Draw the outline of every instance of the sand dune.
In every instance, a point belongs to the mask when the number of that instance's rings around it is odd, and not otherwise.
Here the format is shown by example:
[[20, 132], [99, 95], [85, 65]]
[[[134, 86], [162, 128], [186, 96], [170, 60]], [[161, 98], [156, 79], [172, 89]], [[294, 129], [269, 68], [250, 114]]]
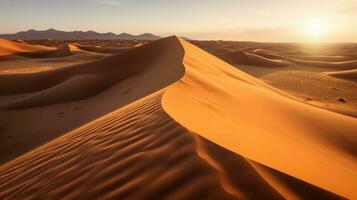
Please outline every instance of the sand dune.
[[[285, 55], [279, 55], [268, 53], [256, 52], [256, 54], [270, 59], [274, 59], [282, 61], [289, 62], [293, 64], [297, 64], [301, 65], [317, 67], [328, 68], [334, 68], [342, 70], [346, 70], [353, 69], [357, 67], [357, 60], [350, 60], [336, 61], [332, 61], [325, 58], [318, 57], [314, 59], [305, 59], [308, 57], [296, 57], [298, 58], [289, 57]], [[302, 59], [300, 58], [304, 58], [304, 60]], [[240, 63], [243, 64], [245, 63]]]
[[[321, 52], [310, 54], [304, 53], [300, 53], [297, 51], [286, 53], [283, 48], [282, 50], [277, 52], [272, 50], [271, 50], [256, 48], [248, 52], [250, 52], [255, 53], [264, 56], [274, 56], [278, 57], [280, 56], [291, 57], [295, 59], [308, 61], [337, 62], [349, 61], [354, 60], [356, 59], [355, 55], [348, 52], [347, 53], [342, 51], [342, 50], [339, 51], [335, 49], [335, 52], [331, 54], [331, 52], [326, 52], [322, 51], [325, 50], [322, 48], [319, 50], [323, 52]], [[309, 49], [308, 47], [307, 50]]]
[[4, 75], [5, 74], [20, 74], [31, 73], [35, 73], [43, 71], [49, 71], [54, 69], [50, 67], [25, 67], [27, 68], [11, 69], [0, 70], [0, 74]]
[[352, 69], [356, 68], [357, 64], [357, 60], [348, 61], [334, 62], [315, 61], [309, 61], [294, 59], [288, 59], [296, 63], [306, 65], [317, 67], [335, 68], [349, 70], [347, 69]]
[[221, 52], [210, 51], [215, 47], [207, 47], [198, 43], [200, 46], [241, 70], [259, 79], [304, 101], [309, 104], [353, 117], [357, 117], [357, 97], [355, 93], [356, 83], [353, 76], [353, 70], [356, 69], [356, 58], [352, 48], [348, 46], [339, 44], [332, 45], [329, 49], [319, 46], [301, 48], [292, 46], [288, 44], [269, 44], [263, 43], [251, 48], [244, 48], [244, 44], [239, 44], [232, 45], [231, 50], [237, 49], [244, 49], [244, 54], [253, 54], [265, 58], [285, 63], [284, 67], [273, 67], [275, 63], [263, 62], [258, 63], [250, 62], [238, 62], [221, 55], [226, 55], [225, 51]]
[[[82, 127], [1, 167], [0, 168], [0, 198], [7, 199], [39, 198], [56, 199], [62, 198], [73, 199], [84, 198], [119, 199], [159, 199], [163, 198], [178, 199], [234, 199], [238, 198], [251, 199], [283, 199], [287, 197], [321, 197], [325, 199], [336, 199], [338, 196], [293, 178], [257, 163], [250, 161], [192, 133], [172, 120], [163, 110], [160, 103], [162, 92], [158, 92]], [[281, 179], [281, 187], [286, 187], [282, 195], [266, 175]]]
[[105, 47], [97, 46], [93, 47], [93, 46], [77, 44], [72, 44], [79, 49], [90, 52], [107, 53], [121, 53], [126, 51], [132, 48], [128, 47]]
[[0, 56], [2, 60], [7, 59], [8, 59], [12, 56], [17, 56], [33, 58], [53, 58], [64, 57], [69, 56], [73, 54], [73, 52], [78, 52], [79, 49], [72, 46], [67, 45], [58, 47], [52, 47], [40, 45], [33, 45], [24, 43], [14, 42], [0, 38]]
[[56, 49], [54, 48], [38, 45], [30, 45], [22, 43], [13, 42], [8, 40], [2, 39], [0, 37], [0, 57], [5, 56], [16, 54], [22, 54], [24, 55], [32, 53], [42, 53], [52, 51]]
[[300, 60], [315, 61], [332, 62], [340, 62], [349, 61], [355, 59], [354, 57], [346, 56], [292, 56], [295, 58]]
[[332, 76], [343, 79], [345, 79], [357, 81], [357, 69], [354, 69], [350, 70], [346, 70], [334, 72], [328, 72], [325, 74]]
[[280, 60], [272, 58], [267, 58], [251, 53], [245, 52], [238, 50], [240, 51], [236, 51], [228, 53], [227, 53], [221, 56], [222, 58], [223, 59], [232, 64], [240, 64], [257, 66], [272, 67], [279, 67], [286, 66], [288, 63], [285, 61]]
[[323, 68], [317, 68], [305, 66], [290, 66], [282, 68], [275, 68], [259, 67], [238, 65], [237, 68], [256, 77], [272, 86], [288, 93], [311, 105], [326, 109], [349, 116], [357, 118], [357, 97], [354, 92], [357, 85], [357, 83], [349, 79], [340, 79], [326, 74], [326, 72], [331, 71], [331, 69]]
[[[162, 44], [153, 46], [152, 52], [147, 52], [151, 47], [150, 45], [135, 49], [129, 52], [110, 57], [106, 59], [97, 61], [87, 64], [77, 65], [48, 72], [43, 72], [35, 74], [5, 75], [0, 76], [0, 94], [8, 94], [30, 92], [41, 90], [53, 87], [66, 81], [73, 77], [81, 75], [102, 75], [106, 77], [109, 82], [118, 82], [127, 78], [137, 75], [153, 66], [158, 65], [155, 61], [159, 56], [163, 56], [163, 51], [171, 48], [160, 45]], [[178, 58], [183, 54], [173, 55]], [[137, 62], [137, 58], [141, 58], [141, 62]], [[164, 55], [170, 58], [174, 56]], [[7, 87], [11, 85], [14, 87]], [[162, 45], [168, 45], [167, 43]]]
[[[185, 76], [178, 82], [168, 88], [163, 97], [163, 106], [170, 116], [184, 126], [206, 138], [222, 146], [246, 157], [293, 176], [346, 197], [352, 198], [357, 196], [353, 186], [356, 185], [357, 176], [354, 156], [356, 152], [356, 144], [355, 131], [357, 127], [356, 119], [309, 106], [280, 93], [252, 77], [232, 68], [220, 60], [181, 40], [186, 53], [184, 58]], [[191, 110], [188, 116], [186, 110]], [[336, 185], [336, 180], [340, 181]]]
[[[324, 199], [357, 198], [354, 188], [357, 184], [356, 143], [355, 131], [357, 127], [356, 119], [310, 106], [252, 77], [185, 41], [174, 36], [144, 45], [106, 59], [52, 71], [29, 74], [0, 76], [0, 91], [8, 96], [26, 94], [24, 98], [16, 99], [5, 105], [6, 111], [0, 112], [10, 120], [14, 117], [24, 116], [25, 112], [31, 110], [32, 115], [27, 113], [28, 118], [37, 112], [57, 112], [61, 108], [80, 105], [81, 111], [71, 114], [72, 117], [91, 115], [85, 119], [93, 121], [5, 164], [0, 167], [0, 199], [44, 198], [51, 199], [83, 199], [100, 197], [104, 199], [199, 199]], [[37, 136], [38, 141], [28, 145], [28, 150], [62, 133], [58, 127], [74, 128], [85, 121], [74, 124], [70, 116], [61, 121], [57, 116], [46, 115], [46, 121], [29, 123], [28, 131], [40, 128], [47, 131]], [[104, 87], [95, 85], [104, 80], [111, 82]], [[87, 87], [96, 87], [95, 93], [84, 89]], [[117, 111], [98, 118], [111, 110]], [[3, 84], [13, 85], [7, 89]], [[50, 127], [55, 121], [58, 126]]]
[[[82, 125], [118, 108], [145, 96], [176, 81], [183, 72], [182, 62], [183, 52], [182, 47], [171, 43], [172, 39], [168, 38], [166, 42], [155, 43], [137, 48], [127, 53], [117, 55], [90, 63], [72, 66], [56, 70], [31, 74], [0, 75], [0, 91], [8, 97], [4, 101], [0, 101], [0, 123], [5, 136], [11, 138], [2, 141], [2, 149], [0, 149], [0, 162], [4, 162], [32, 149], [66, 132]], [[166, 75], [159, 79], [152, 79], [158, 74]]]

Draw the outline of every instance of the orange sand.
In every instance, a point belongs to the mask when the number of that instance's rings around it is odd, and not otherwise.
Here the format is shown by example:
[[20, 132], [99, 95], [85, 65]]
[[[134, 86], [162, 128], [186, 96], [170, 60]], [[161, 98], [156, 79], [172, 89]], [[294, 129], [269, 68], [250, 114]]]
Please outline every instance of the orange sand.
[[[310, 106], [244, 73], [189, 43], [174, 36], [138, 47], [125, 53], [102, 60], [53, 71], [0, 77], [0, 83], [15, 83], [12, 89], [1, 87], [3, 94], [20, 94], [26, 92], [30, 95], [3, 105], [6, 115], [22, 116], [21, 111], [45, 112], [79, 102], [83, 109], [79, 116], [93, 111], [104, 114], [110, 109], [117, 110], [102, 117], [92, 113], [91, 122], [13, 160], [0, 167], [0, 199], [82, 199], [91, 198], [112, 199], [157, 199], [161, 198], [172, 199], [318, 199], [357, 198], [354, 188], [357, 183], [356, 142], [357, 119]], [[50, 126], [57, 117], [48, 117], [41, 123], [30, 123], [29, 132], [43, 126], [52, 137], [60, 135], [62, 130]], [[74, 128], [69, 117], [59, 123], [59, 127]], [[38, 143], [29, 144], [29, 149], [52, 138], [45, 137]], [[95, 84], [109, 81], [102, 87]], [[96, 88], [94, 93], [84, 88]], [[130, 87], [130, 92], [120, 92]], [[31, 119], [31, 113], [24, 121]]]
[[13, 42], [8, 40], [2, 39], [0, 37], [0, 57], [10, 55], [22, 53], [37, 52], [42, 52], [55, 50], [55, 48], [45, 47], [47, 46], [35, 45], [30, 45], [22, 43]]

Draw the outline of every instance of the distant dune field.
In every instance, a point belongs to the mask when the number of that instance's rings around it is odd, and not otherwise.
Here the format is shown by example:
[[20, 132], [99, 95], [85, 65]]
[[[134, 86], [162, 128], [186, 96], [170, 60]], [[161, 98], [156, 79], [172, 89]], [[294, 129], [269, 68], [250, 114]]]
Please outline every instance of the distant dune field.
[[273, 86], [290, 94], [311, 105], [330, 110], [357, 118], [357, 84], [355, 80], [354, 72], [357, 68], [357, 44], [317, 44], [271, 43], [237, 42], [228, 42], [194, 41], [195, 44], [233, 65], [239, 69]]

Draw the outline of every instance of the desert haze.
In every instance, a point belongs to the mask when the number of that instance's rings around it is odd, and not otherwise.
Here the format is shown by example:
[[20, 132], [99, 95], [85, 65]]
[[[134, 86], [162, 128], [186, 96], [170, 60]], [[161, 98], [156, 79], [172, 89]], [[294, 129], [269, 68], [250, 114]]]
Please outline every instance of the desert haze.
[[235, 199], [273, 200], [278, 199], [300, 200], [357, 199], [357, 30], [350, 22], [357, 21], [357, 3], [348, 0], [284, 1], [187, 1], [71, 0], [41, 2], [34, 0], [3, 0], [0, 6], [0, 57], [0, 200], [114, 199], [145, 200], [163, 199], [190, 200], [210, 199], [214, 200]]

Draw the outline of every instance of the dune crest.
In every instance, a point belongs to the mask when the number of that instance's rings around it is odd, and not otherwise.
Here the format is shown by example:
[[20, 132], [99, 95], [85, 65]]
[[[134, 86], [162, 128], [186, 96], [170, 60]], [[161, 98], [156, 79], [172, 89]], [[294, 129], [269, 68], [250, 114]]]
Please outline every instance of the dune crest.
[[285, 60], [281, 60], [272, 58], [266, 58], [252, 53], [244, 52], [240, 50], [232, 52], [226, 53], [222, 55], [223, 59], [228, 61], [229, 63], [236, 64], [240, 64], [257, 66], [270, 67], [282, 67], [287, 65], [288, 64]]
[[185, 74], [182, 79], [168, 88], [163, 97], [163, 107], [170, 116], [185, 127], [226, 148], [243, 156], [328, 190], [349, 198], [357, 197], [354, 187], [357, 183], [357, 169], [355, 157], [357, 143], [355, 135], [357, 128], [357, 120], [352, 118], [310, 106], [287, 97], [278, 93], [259, 81], [231, 67], [227, 64], [185, 41], [180, 40], [186, 52], [184, 58]]
[[328, 72], [325, 74], [332, 76], [342, 79], [352, 80], [357, 81], [357, 69], [353, 69], [351, 70], [347, 70], [332, 72]]
[[[50, 108], [49, 105], [75, 102], [81, 99], [82, 105], [91, 111], [101, 112], [101, 108], [108, 104], [117, 106], [113, 111], [11, 161], [0, 167], [0, 199], [46, 198], [51, 199], [83, 199], [90, 198], [115, 199], [196, 199], [200, 198], [227, 199], [329, 199], [354, 198], [356, 194], [353, 187], [356, 183], [356, 164], [354, 156], [356, 143], [353, 134], [357, 124], [355, 119], [313, 107], [300, 102], [294, 98], [236, 69], [228, 64], [181, 39], [170, 37], [135, 48], [125, 53], [90, 63], [78, 65], [65, 69], [25, 76], [8, 76], [0, 80], [7, 83], [19, 82], [18, 86], [1, 92], [7, 94], [30, 92], [34, 94], [5, 107], [11, 110], [37, 107]], [[86, 94], [85, 87], [98, 81], [98, 76], [114, 82], [99, 90], [99, 94]], [[53, 98], [60, 91], [63, 99]], [[74, 94], [67, 90], [76, 85]], [[52, 78], [56, 76], [56, 82], [48, 81]], [[34, 82], [43, 84], [27, 86]], [[70, 123], [61, 122], [69, 128]], [[84, 116], [89, 112], [81, 111]]]
[[0, 38], [0, 57], [2, 56], [6, 56], [15, 54], [34, 53], [40, 53], [56, 50], [56, 48], [53, 48], [40, 45], [31, 45], [22, 43], [14, 42]]
[[[254, 56], [261, 56], [262, 58], [266, 57], [266, 59], [275, 59], [281, 62], [288, 62], [294, 64], [317, 67], [326, 68], [337, 68], [342, 70], [346, 70], [353, 69], [357, 66], [357, 60], [353, 58], [349, 58], [343, 59], [340, 61], [338, 56], [337, 59], [338, 61], [332, 59], [334, 58], [328, 57], [333, 60], [332, 61], [323, 57], [318, 57], [314, 59], [314, 57], [296, 57], [298, 58], [291, 57], [284, 55], [277, 55], [273, 53], [264, 53], [259, 51], [257, 52], [253, 52], [257, 55]], [[268, 64], [273, 65], [275, 63], [265, 63]]]
[[[131, 103], [171, 84], [181, 78], [184, 72], [182, 65], [183, 50], [175, 38], [167, 38], [132, 50], [125, 53], [111, 56], [94, 62], [76, 65], [49, 71], [45, 71], [31, 74], [6, 74], [0, 75], [0, 94], [19, 96], [9, 101], [0, 102], [0, 116], [1, 128], [5, 134], [12, 138], [1, 142], [4, 151], [0, 151], [0, 163], [12, 159], [69, 131], [81, 126], [123, 106]], [[161, 78], [153, 78], [159, 74]]]
[[[223, 199], [283, 199], [291, 196], [291, 192], [298, 191], [311, 198], [315, 195], [327, 199], [335, 199], [339, 196], [305, 183], [249, 160], [225, 149], [191, 132], [177, 123], [168, 116], [162, 108], [161, 101], [164, 90], [155, 93], [98, 119], [0, 167], [0, 198], [5, 199], [43, 198], [52, 199], [84, 199], [91, 198], [112, 199], [200, 199], [204, 198]], [[278, 193], [273, 185], [257, 170], [257, 166], [268, 173], [283, 179], [289, 179], [292, 186], [284, 193]], [[140, 123], [142, 126], [133, 126]]]
[[54, 47], [50, 46], [26, 44], [26, 43], [15, 42], [3, 39], [0, 38], [0, 59], [7, 60], [5, 59], [10, 59], [14, 56], [16, 56], [28, 58], [57, 58], [70, 56], [74, 54], [79, 54], [84, 52], [74, 45], [71, 44], [62, 46]]

